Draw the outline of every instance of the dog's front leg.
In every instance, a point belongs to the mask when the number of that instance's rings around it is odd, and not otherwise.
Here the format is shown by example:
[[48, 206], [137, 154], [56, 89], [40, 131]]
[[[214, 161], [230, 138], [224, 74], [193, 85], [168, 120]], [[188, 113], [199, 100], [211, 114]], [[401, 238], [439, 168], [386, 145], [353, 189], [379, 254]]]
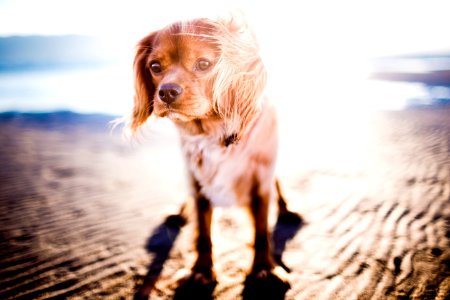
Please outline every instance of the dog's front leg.
[[212, 253], [211, 232], [212, 209], [210, 201], [206, 198], [197, 193], [195, 203], [198, 225], [197, 235], [195, 244], [196, 244], [197, 257], [190, 275], [182, 279], [179, 286], [176, 291], [173, 299], [211, 299], [215, 288], [217, 284], [216, 278], [213, 269]]
[[290, 286], [287, 280], [282, 278], [280, 275], [275, 273], [275, 264], [272, 258], [271, 253], [268, 225], [269, 193], [265, 194], [260, 192], [256, 186], [252, 190], [250, 210], [255, 231], [254, 238], [254, 259], [252, 269], [250, 273], [246, 278], [245, 287], [243, 291], [243, 299], [284, 299], [284, 295]]
[[260, 195], [257, 187], [254, 187], [252, 191], [251, 208], [251, 214], [254, 227], [254, 259], [251, 273], [257, 277], [264, 276], [264, 273], [270, 272], [275, 267], [271, 256], [270, 247], [268, 225], [268, 219], [269, 197]]
[[196, 281], [200, 281], [200, 283], [207, 284], [211, 282], [215, 282], [215, 275], [213, 269], [212, 253], [211, 230], [212, 208], [210, 201], [202, 195], [198, 195], [195, 202], [197, 217], [198, 229], [196, 241], [197, 258], [192, 270], [192, 275]]

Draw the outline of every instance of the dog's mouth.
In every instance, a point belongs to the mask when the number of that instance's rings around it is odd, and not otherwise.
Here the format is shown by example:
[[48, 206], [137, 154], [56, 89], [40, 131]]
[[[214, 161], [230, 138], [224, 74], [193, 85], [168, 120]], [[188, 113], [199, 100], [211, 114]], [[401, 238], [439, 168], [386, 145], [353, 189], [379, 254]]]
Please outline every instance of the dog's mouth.
[[193, 120], [197, 118], [194, 116], [190, 116], [180, 112], [172, 110], [168, 110], [165, 114], [165, 118], [166, 117], [173, 121], [178, 122], [188, 122]]
[[169, 118], [170, 120], [178, 122], [190, 122], [190, 121], [208, 116], [211, 110], [211, 106], [205, 98], [204, 100], [190, 101], [186, 100], [168, 104], [161, 101], [155, 101], [154, 112], [156, 116]]
[[188, 111], [181, 110], [174, 108], [170, 105], [165, 104], [155, 109], [155, 114], [159, 117], [164, 117], [176, 122], [189, 122], [195, 119], [199, 118], [199, 116]]

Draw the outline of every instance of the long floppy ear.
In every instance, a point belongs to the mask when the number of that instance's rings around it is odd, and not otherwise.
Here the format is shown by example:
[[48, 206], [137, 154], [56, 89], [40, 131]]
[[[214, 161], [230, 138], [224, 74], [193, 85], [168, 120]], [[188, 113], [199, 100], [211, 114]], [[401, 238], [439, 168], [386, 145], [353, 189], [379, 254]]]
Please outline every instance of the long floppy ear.
[[219, 22], [217, 29], [219, 33], [216, 42], [220, 49], [220, 56], [218, 61], [215, 66], [214, 87], [213, 94], [214, 106], [216, 110], [225, 122], [225, 145], [228, 145], [239, 140], [245, 132], [251, 122], [257, 116], [261, 109], [261, 96], [266, 84], [267, 75], [264, 65], [259, 55], [259, 47], [253, 34], [245, 23], [239, 23], [232, 19]]
[[153, 100], [155, 89], [150, 72], [148, 69], [147, 62], [148, 56], [152, 50], [152, 44], [156, 34], [152, 33], [140, 41], [137, 46], [137, 50], [134, 62], [135, 86], [134, 106], [133, 110], [131, 123], [130, 126], [133, 132], [146, 121], [153, 111]]

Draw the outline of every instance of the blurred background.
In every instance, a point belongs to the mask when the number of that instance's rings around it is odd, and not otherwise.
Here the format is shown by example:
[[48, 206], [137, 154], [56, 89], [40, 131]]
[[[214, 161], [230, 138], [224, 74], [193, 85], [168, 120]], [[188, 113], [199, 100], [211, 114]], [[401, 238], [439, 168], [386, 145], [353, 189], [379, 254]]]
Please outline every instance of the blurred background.
[[[0, 0], [0, 299], [133, 299], [136, 291], [155, 299], [168, 299], [194, 258], [192, 221], [184, 231], [165, 228], [162, 222], [167, 214], [176, 212], [189, 191], [183, 170], [183, 161], [171, 123], [151, 121], [139, 140], [123, 141], [118, 129], [111, 134], [109, 121], [129, 113], [133, 102], [133, 62], [135, 45], [145, 35], [177, 20], [198, 17], [215, 17], [231, 11], [244, 14], [257, 36], [269, 77], [267, 91], [278, 107], [281, 141], [277, 173], [290, 207], [304, 216], [306, 226], [291, 229], [274, 226], [275, 249], [292, 271], [288, 299], [430, 299], [449, 294], [450, 224], [450, 37], [450, 2], [446, 0], [310, 1], [206, 0], [174, 1], [39, 0]], [[216, 299], [239, 299], [245, 274], [251, 262], [251, 227], [242, 209], [215, 209], [213, 227], [215, 263], [219, 284], [215, 290]], [[276, 213], [271, 210], [270, 222], [275, 225]]]
[[447, 13], [450, 7], [447, 1], [341, 1], [337, 3], [330, 1], [265, 1], [188, 1], [55, 1], [0, 0], [0, 111], [39, 111], [72, 110], [78, 112], [99, 112], [123, 115], [130, 109], [133, 94], [132, 63], [135, 43], [146, 34], [176, 20], [195, 17], [214, 16], [230, 11], [243, 13], [258, 36], [263, 57], [269, 70], [270, 88], [281, 108], [285, 107], [287, 112], [320, 109], [340, 110], [346, 113], [385, 109], [397, 110], [412, 106], [435, 105], [447, 105], [450, 98], [450, 40], [448, 34], [450, 23]]

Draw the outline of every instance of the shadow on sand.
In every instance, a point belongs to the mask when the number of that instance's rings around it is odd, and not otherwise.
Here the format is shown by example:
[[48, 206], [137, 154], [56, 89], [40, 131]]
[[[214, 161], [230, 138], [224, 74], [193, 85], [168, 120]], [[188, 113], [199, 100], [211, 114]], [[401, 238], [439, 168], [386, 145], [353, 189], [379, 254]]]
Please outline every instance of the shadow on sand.
[[[172, 216], [167, 219], [153, 231], [147, 242], [146, 248], [148, 252], [154, 255], [153, 259], [148, 268], [148, 272], [144, 279], [143, 283], [138, 287], [133, 299], [135, 300], [148, 299], [151, 292], [162, 271], [165, 262], [168, 258], [175, 241], [180, 232], [181, 228], [184, 224], [183, 220], [179, 219], [175, 216]], [[282, 283], [274, 278], [269, 278], [262, 284], [248, 279], [245, 281], [242, 295], [244, 300], [260, 299], [283, 300], [289, 288], [289, 285]], [[295, 224], [283, 221], [279, 218], [275, 226], [272, 234], [273, 254], [275, 262], [288, 272], [291, 270], [282, 262], [282, 255], [286, 247], [287, 242], [294, 238], [294, 237], [304, 224], [303, 220]], [[213, 299], [213, 294], [215, 286], [209, 286], [199, 287], [198, 284], [192, 284], [188, 281], [180, 285], [175, 291], [174, 299], [181, 300], [193, 299], [206, 300]]]
[[153, 259], [148, 268], [148, 271], [142, 284], [138, 287], [133, 299], [138, 300], [148, 299], [151, 292], [162, 271], [165, 262], [168, 258], [175, 241], [180, 232], [181, 228], [186, 222], [181, 217], [173, 216], [169, 216], [166, 220], [155, 229], [147, 241], [146, 248], [148, 252], [154, 255]]

